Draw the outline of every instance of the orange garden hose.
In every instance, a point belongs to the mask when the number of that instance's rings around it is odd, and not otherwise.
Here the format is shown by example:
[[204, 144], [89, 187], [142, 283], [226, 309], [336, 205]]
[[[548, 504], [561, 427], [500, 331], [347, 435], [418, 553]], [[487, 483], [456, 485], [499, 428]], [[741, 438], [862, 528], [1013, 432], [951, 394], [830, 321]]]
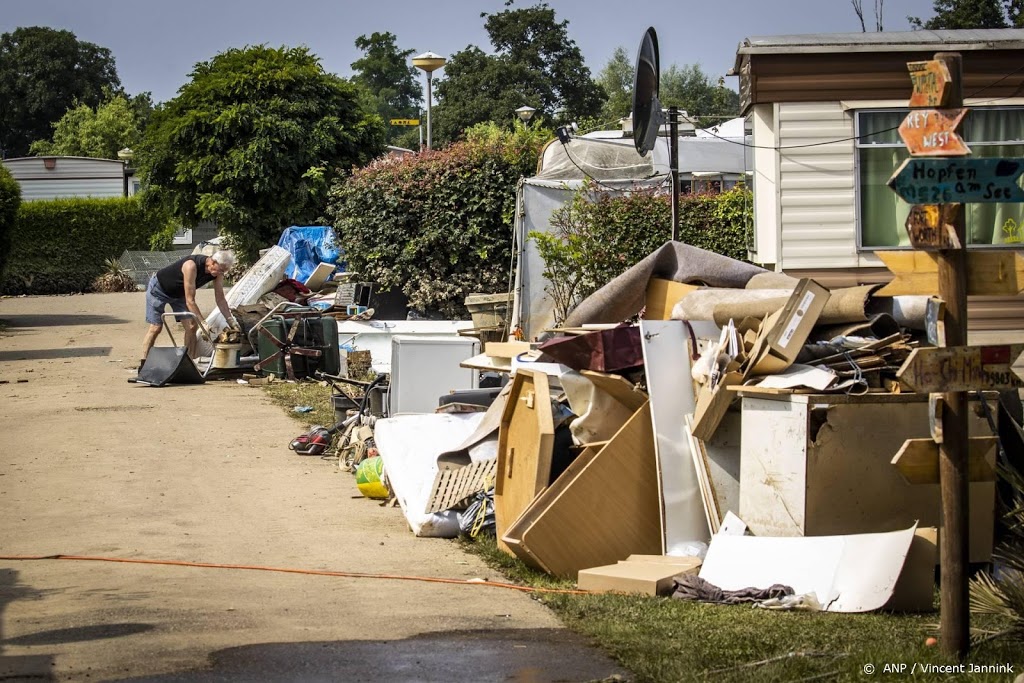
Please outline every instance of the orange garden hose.
[[66, 560], [144, 564], [204, 568], [246, 570], [352, 578], [365, 578], [416, 581], [451, 584], [496, 587], [531, 593], [542, 593], [580, 595], [588, 594], [589, 591], [570, 589], [538, 588], [480, 579], [460, 579], [389, 574], [286, 568], [236, 564], [228, 564], [167, 560], [142, 559], [57, 554], [53, 555], [0, 555], [0, 560], [11, 561]]

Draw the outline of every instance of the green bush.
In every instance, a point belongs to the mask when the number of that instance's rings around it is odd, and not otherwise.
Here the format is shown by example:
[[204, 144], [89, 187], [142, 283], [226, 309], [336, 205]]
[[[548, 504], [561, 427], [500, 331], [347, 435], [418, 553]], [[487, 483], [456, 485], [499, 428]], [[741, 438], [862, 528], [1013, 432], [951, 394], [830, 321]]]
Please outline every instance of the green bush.
[[471, 292], [507, 292], [516, 188], [520, 177], [533, 175], [543, 134], [521, 128], [511, 133], [487, 125], [467, 132], [467, 141], [416, 156], [384, 158], [354, 172], [352, 176], [331, 188], [327, 221], [333, 225], [345, 249], [348, 267], [384, 289], [398, 288], [408, 297], [411, 309], [457, 318], [466, 316], [463, 298]]
[[21, 195], [20, 186], [5, 167], [0, 164], [0, 277], [3, 274], [10, 251], [11, 236], [13, 232], [17, 214], [21, 201]]
[[[637, 188], [626, 194], [597, 191], [589, 182], [575, 192], [571, 200], [552, 214], [552, 232], [548, 234], [534, 232], [530, 234], [545, 264], [545, 276], [549, 281], [548, 292], [553, 298], [556, 319], [560, 323], [580, 301], [645, 257], [671, 238], [671, 197], [662, 189]], [[739, 186], [726, 192], [680, 195], [678, 241], [739, 260], [747, 260], [746, 238], [752, 223], [752, 194], [744, 187]]]
[[7, 270], [0, 282], [0, 292], [8, 294], [51, 294], [89, 291], [93, 279], [105, 271], [104, 260], [118, 257], [126, 250], [148, 250], [151, 236], [163, 227], [165, 218], [145, 212], [135, 197], [102, 199], [76, 198], [24, 202], [18, 211], [12, 236]]

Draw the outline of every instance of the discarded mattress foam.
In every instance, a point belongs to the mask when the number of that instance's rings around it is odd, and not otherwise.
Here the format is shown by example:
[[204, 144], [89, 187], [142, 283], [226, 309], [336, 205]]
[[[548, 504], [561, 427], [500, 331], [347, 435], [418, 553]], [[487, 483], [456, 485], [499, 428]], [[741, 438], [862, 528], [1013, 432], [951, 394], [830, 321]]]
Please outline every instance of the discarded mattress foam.
[[796, 595], [814, 593], [823, 610], [834, 612], [864, 612], [882, 608], [892, 596], [915, 534], [916, 524], [908, 529], [893, 532], [815, 537], [759, 537], [715, 534], [710, 544], [699, 577], [724, 590], [737, 590], [750, 587], [762, 588], [779, 583], [792, 587]]
[[[456, 449], [475, 431], [485, 414], [478, 413], [444, 413], [401, 416], [379, 420], [375, 423], [374, 436], [390, 486], [415, 536], [424, 537], [455, 538], [460, 533], [456, 512], [452, 510], [430, 513], [423, 513], [426, 508], [438, 470], [437, 458], [440, 454]], [[497, 458], [496, 440], [486, 440], [469, 448], [469, 455], [473, 462]]]

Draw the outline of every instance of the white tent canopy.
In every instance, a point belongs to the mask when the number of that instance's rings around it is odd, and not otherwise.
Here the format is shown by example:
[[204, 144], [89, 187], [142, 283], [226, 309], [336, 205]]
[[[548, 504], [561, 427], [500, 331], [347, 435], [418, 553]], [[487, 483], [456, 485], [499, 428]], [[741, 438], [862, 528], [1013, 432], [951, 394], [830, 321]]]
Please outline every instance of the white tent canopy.
[[[521, 182], [518, 190], [513, 249], [517, 251], [512, 327], [520, 327], [526, 339], [533, 339], [555, 324], [553, 303], [547, 291], [548, 281], [543, 277], [544, 263], [529, 235], [533, 231], [547, 233], [552, 231], [551, 220], [553, 213], [564, 206], [588, 177], [600, 183], [600, 190], [625, 193], [637, 188], [668, 187], [669, 147], [667, 138], [658, 138], [654, 150], [645, 158], [636, 153], [631, 137], [608, 138], [613, 132], [604, 131], [570, 139], [565, 145], [556, 140], [548, 144], [542, 153], [538, 174]], [[740, 131], [741, 138], [708, 133], [679, 138], [680, 181], [684, 188], [696, 181], [718, 179], [726, 188], [743, 178], [752, 165], [748, 137], [743, 137], [742, 118], [737, 127], [722, 123], [723, 132]]]

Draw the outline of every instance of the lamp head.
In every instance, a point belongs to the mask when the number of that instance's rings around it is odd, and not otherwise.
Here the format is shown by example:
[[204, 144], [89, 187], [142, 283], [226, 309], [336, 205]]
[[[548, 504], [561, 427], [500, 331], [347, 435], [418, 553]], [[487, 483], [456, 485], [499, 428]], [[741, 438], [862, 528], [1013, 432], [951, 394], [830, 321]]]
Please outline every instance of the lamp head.
[[413, 66], [424, 71], [429, 74], [445, 65], [446, 59], [440, 55], [428, 51], [412, 58]]

